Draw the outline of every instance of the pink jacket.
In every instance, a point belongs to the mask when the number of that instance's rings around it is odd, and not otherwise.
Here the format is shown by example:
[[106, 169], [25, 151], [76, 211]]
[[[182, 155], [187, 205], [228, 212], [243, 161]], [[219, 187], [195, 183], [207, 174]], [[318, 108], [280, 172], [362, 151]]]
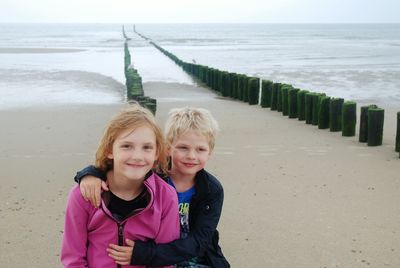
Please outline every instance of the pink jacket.
[[[151, 197], [151, 200], [146, 208], [121, 222], [115, 220], [106, 206], [103, 199], [100, 208], [96, 209], [89, 202], [85, 201], [80, 192], [79, 185], [73, 187], [69, 195], [68, 200], [65, 218], [65, 224], [61, 254], [61, 262], [66, 267], [83, 267], [102, 268], [119, 267], [109, 255], [106, 250], [110, 243], [119, 244], [119, 240], [125, 242], [126, 238], [133, 240], [153, 240], [157, 243], [167, 243], [179, 238], [179, 223], [177, 195], [174, 189], [154, 173], [143, 182]], [[122, 266], [125, 267], [145, 267], [143, 266]]]

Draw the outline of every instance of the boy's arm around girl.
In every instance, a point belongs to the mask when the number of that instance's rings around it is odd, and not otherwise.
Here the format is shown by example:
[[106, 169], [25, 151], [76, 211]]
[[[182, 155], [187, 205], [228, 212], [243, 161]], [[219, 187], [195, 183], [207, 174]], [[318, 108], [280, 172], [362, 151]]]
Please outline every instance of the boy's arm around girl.
[[[133, 252], [132, 264], [140, 265], [145, 264], [152, 266], [157, 266], [173, 264], [198, 256], [202, 256], [206, 252], [205, 256], [210, 258], [209, 262], [215, 267], [229, 267], [226, 261], [222, 256], [221, 250], [218, 245], [219, 235], [216, 229], [220, 218], [223, 204], [224, 194], [222, 186], [214, 176], [202, 169], [196, 176], [196, 193], [190, 205], [189, 219], [190, 229], [188, 237], [184, 239], [179, 239], [166, 244], [156, 244], [152, 242], [135, 241], [135, 246]], [[209, 246], [212, 250], [207, 250]], [[208, 256], [212, 254], [216, 256]]]

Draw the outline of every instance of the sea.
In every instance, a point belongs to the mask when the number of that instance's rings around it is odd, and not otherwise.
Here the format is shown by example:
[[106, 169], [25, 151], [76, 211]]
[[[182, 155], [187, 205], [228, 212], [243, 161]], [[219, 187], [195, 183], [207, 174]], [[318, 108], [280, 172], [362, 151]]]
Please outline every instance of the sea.
[[364, 103], [372, 103], [400, 107], [400, 24], [135, 24], [0, 24], [0, 110], [13, 109], [22, 109], [26, 107], [72, 104], [102, 104], [123, 102], [125, 98], [125, 79], [123, 69], [124, 60], [122, 27], [130, 39], [129, 44], [133, 64], [142, 77], [144, 83], [154, 81], [172, 83], [182, 83], [195, 85], [197, 82], [145, 40], [134, 33], [134, 29], [185, 61], [205, 65], [227, 71], [241, 73], [278, 82], [289, 83], [296, 87]]

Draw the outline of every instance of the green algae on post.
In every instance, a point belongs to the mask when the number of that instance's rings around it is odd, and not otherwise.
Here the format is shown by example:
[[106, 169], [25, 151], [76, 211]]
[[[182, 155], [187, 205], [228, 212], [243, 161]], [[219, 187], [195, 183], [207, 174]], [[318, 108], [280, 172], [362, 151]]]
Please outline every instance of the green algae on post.
[[369, 108], [368, 111], [368, 146], [377, 146], [382, 145], [383, 136], [384, 114], [384, 109], [380, 108]]
[[340, 98], [332, 98], [330, 101], [330, 110], [329, 123], [330, 131], [332, 132], [336, 132], [341, 131], [342, 106], [344, 101], [344, 99]]
[[343, 103], [342, 112], [342, 136], [350, 137], [355, 136], [356, 120], [357, 116], [356, 115], [357, 107], [355, 102], [349, 101], [347, 101]]
[[269, 80], [262, 80], [261, 99], [261, 104], [260, 102], [261, 107], [266, 108], [272, 107], [271, 106], [271, 102], [272, 92], [273, 82]]

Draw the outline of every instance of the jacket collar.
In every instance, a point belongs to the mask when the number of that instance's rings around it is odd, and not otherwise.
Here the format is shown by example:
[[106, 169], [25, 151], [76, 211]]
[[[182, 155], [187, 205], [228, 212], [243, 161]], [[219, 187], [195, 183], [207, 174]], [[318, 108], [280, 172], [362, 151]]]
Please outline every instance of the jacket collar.
[[195, 179], [195, 183], [196, 195], [201, 196], [210, 193], [210, 189], [208, 181], [208, 176], [207, 172], [203, 169], [196, 173]]
[[[155, 188], [154, 184], [155, 184], [154, 178], [148, 180], [148, 178], [152, 177], [153, 173], [155, 175], [151, 169], [145, 176], [144, 181], [144, 185], [147, 190], [147, 194], [148, 202], [147, 206], [143, 209], [145, 210], [151, 206], [154, 199], [154, 192], [153, 192]], [[108, 191], [103, 191], [102, 196], [101, 194], [102, 200], [101, 204], [100, 206], [106, 214], [112, 218], [113, 218], [112, 214], [108, 209], [107, 207], [110, 201], [110, 192]], [[125, 218], [125, 220], [131, 216], [132, 215], [127, 215], [129, 216]]]

